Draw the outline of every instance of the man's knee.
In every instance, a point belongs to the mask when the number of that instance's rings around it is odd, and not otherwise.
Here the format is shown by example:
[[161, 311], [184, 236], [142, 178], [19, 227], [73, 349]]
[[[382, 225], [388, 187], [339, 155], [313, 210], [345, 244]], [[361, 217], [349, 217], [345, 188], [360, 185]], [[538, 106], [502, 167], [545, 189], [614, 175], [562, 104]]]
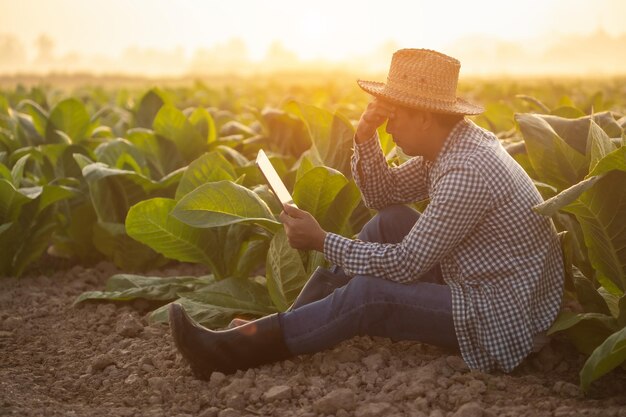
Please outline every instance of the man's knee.
[[355, 275], [348, 283], [345, 288], [345, 294], [349, 299], [354, 300], [357, 304], [362, 304], [368, 301], [372, 295], [376, 293], [376, 285], [380, 279], [375, 277], [360, 275]]
[[400, 242], [420, 216], [419, 212], [405, 205], [391, 205], [380, 210], [369, 222], [365, 224], [358, 236], [360, 240], [383, 243], [396, 243]]

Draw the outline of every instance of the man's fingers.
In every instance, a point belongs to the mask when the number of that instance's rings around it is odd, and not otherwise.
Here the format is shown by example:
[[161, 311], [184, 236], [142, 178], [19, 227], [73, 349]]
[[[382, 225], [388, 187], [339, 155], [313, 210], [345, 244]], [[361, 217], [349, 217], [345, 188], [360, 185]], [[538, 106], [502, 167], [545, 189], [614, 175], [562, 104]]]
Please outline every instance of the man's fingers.
[[291, 219], [291, 217], [284, 211], [282, 211], [279, 215], [279, 220], [283, 223], [284, 223], [288, 224]]
[[302, 218], [308, 213], [292, 205], [288, 204], [283, 204], [283, 209], [286, 214], [293, 218]]

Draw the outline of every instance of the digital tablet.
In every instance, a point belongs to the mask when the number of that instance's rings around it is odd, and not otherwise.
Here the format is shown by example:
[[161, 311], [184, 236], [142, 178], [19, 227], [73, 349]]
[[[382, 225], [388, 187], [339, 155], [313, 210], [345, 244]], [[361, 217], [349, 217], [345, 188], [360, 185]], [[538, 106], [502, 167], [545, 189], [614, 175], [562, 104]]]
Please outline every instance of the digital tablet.
[[256, 160], [256, 164], [259, 168], [274, 193], [282, 204], [288, 204], [296, 207], [292, 197], [265, 153], [261, 148], [258, 153]]

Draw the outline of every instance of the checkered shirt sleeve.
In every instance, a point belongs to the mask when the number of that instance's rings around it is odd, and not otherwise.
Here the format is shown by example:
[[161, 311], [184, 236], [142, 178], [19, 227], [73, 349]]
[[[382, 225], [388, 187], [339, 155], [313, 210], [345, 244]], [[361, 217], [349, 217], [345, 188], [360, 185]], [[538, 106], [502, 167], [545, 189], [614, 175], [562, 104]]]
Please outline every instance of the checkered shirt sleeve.
[[355, 144], [354, 151], [351, 162], [354, 179], [361, 192], [365, 204], [368, 208], [380, 209], [392, 204], [402, 204], [422, 200], [428, 197], [428, 187], [427, 183], [430, 164], [421, 157], [414, 157], [398, 167], [388, 167], [377, 134], [370, 139], [360, 144]]

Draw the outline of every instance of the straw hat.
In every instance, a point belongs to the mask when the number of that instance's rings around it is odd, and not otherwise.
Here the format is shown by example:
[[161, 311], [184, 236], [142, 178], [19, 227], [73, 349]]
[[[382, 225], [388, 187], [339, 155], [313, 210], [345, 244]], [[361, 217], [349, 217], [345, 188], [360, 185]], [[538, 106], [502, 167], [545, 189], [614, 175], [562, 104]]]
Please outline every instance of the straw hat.
[[460, 66], [460, 62], [456, 59], [435, 51], [426, 49], [401, 49], [393, 54], [386, 84], [381, 82], [358, 80], [358, 85], [367, 92], [373, 95], [400, 105], [442, 113], [474, 115], [484, 112], [482, 107], [468, 102], [456, 96], [456, 91]]

